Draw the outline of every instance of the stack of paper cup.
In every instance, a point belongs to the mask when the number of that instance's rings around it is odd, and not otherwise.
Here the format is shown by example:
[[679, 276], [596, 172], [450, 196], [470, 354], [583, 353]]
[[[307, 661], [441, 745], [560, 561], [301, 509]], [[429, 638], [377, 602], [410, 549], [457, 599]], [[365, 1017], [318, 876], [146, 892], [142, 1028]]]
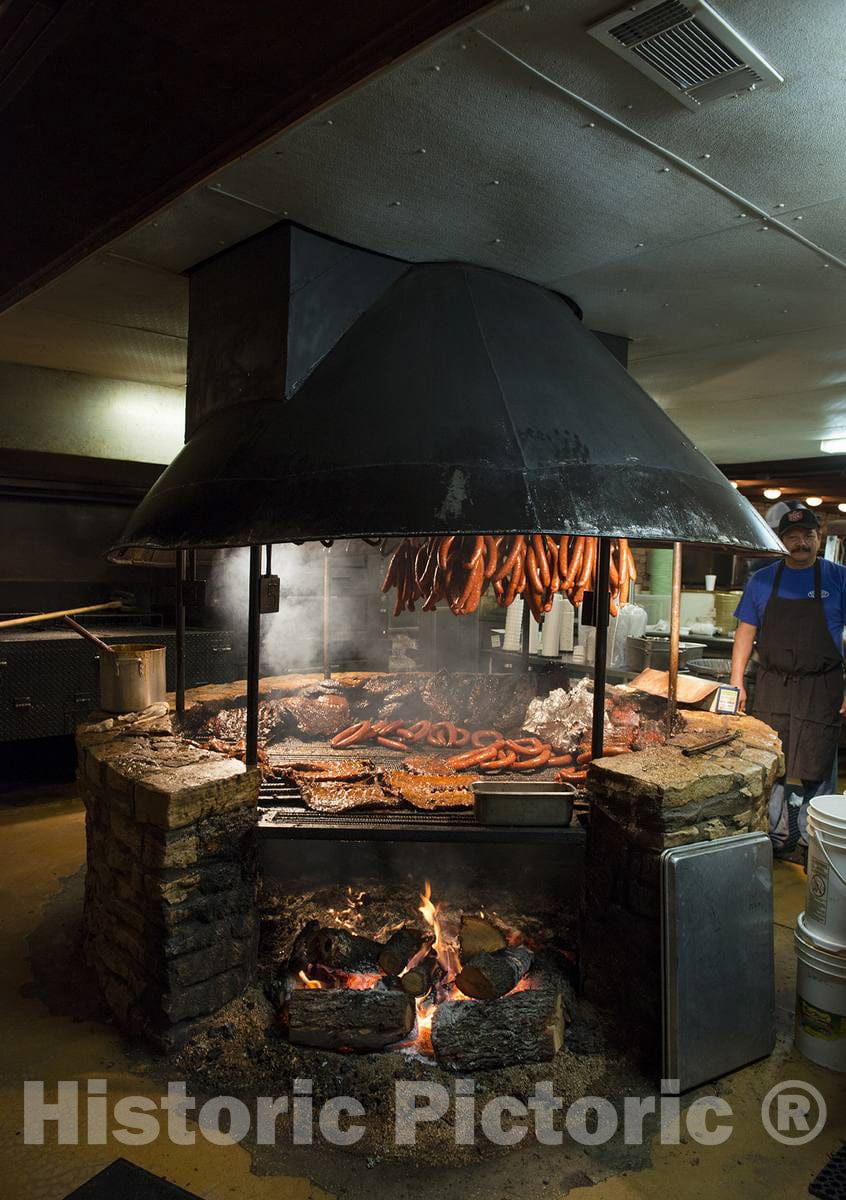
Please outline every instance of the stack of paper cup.
[[542, 633], [541, 652], [544, 657], [558, 657], [560, 653], [561, 625], [563, 613], [564, 597], [559, 594], [554, 594], [552, 608], [545, 616]]
[[521, 632], [524, 602], [522, 597], [516, 597], [506, 611], [505, 632], [503, 642], [503, 649], [507, 651], [519, 651], [521, 647]]
[[535, 620], [534, 616], [530, 615], [529, 624], [529, 654], [539, 654], [541, 650], [541, 633], [539, 623]]
[[572, 652], [574, 647], [574, 637], [575, 611], [569, 600], [562, 596], [561, 621], [559, 646], [560, 652]]

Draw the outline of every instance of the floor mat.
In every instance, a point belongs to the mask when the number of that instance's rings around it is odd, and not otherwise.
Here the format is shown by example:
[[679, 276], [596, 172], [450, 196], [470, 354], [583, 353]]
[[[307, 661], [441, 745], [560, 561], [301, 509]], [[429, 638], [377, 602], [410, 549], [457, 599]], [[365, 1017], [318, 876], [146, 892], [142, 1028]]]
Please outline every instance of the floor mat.
[[122, 1158], [116, 1160], [103, 1170], [66, 1196], [65, 1200], [119, 1200], [202, 1200], [202, 1199], [153, 1174]]
[[838, 1150], [834, 1152], [822, 1170], [809, 1186], [809, 1194], [822, 1200], [846, 1200], [846, 1143]]

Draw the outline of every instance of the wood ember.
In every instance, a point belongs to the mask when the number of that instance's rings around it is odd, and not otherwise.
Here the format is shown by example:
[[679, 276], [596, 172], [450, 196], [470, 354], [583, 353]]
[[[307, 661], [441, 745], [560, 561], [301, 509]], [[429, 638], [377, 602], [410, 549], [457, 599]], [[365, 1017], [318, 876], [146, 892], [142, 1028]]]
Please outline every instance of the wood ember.
[[457, 986], [464, 995], [481, 1000], [488, 1000], [504, 996], [514, 988], [530, 969], [534, 956], [531, 950], [524, 946], [508, 947], [492, 952], [483, 952], [465, 962], [455, 981]]
[[403, 991], [374, 989], [366, 990], [338, 989], [299, 989], [291, 993], [288, 1002], [288, 1028], [290, 1041], [297, 1044], [330, 1049], [377, 1050], [402, 1039], [412, 1030], [415, 1018], [414, 1000]]
[[489, 921], [481, 917], [467, 914], [463, 914], [461, 918], [459, 936], [460, 957], [462, 964], [484, 952], [494, 952], [507, 946], [504, 934], [494, 925]]
[[564, 1043], [564, 1017], [560, 992], [529, 990], [489, 1001], [447, 1001], [437, 1006], [432, 1025], [432, 1045], [438, 1065], [454, 1070], [473, 1071], [551, 1060]]
[[420, 949], [423, 943], [423, 933], [411, 927], [403, 927], [392, 934], [380, 951], [378, 957], [378, 964], [381, 970], [387, 975], [398, 975]]

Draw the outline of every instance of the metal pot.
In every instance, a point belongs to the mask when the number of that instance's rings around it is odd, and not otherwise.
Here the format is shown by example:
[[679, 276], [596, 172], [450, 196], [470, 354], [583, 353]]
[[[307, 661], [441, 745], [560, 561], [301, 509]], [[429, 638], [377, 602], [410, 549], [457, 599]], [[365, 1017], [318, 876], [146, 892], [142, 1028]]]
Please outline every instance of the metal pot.
[[139, 712], [155, 703], [164, 702], [166, 693], [166, 648], [162, 646], [152, 646], [137, 644], [119, 644], [111, 647], [113, 653], [100, 655], [100, 706], [105, 711], [115, 713]]

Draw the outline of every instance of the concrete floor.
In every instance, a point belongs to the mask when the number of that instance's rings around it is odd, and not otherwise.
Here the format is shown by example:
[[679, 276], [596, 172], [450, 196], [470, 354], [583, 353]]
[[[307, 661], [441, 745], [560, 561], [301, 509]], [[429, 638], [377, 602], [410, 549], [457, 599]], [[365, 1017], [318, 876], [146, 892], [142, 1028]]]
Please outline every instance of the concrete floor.
[[[235, 1196], [248, 1200], [303, 1200], [333, 1195], [398, 1197], [484, 1196], [488, 1199], [574, 1196], [588, 1200], [629, 1200], [657, 1197], [799, 1197], [846, 1134], [846, 1077], [814, 1066], [794, 1053], [790, 1036], [794, 988], [793, 924], [804, 903], [804, 876], [799, 866], [775, 865], [775, 936], [780, 1037], [773, 1056], [735, 1074], [715, 1089], [732, 1105], [734, 1133], [721, 1147], [701, 1146], [690, 1140], [678, 1146], [653, 1145], [629, 1164], [598, 1149], [580, 1157], [584, 1170], [575, 1170], [573, 1151], [545, 1150], [542, 1167], [530, 1168], [539, 1151], [521, 1148], [499, 1163], [450, 1172], [371, 1169], [358, 1158], [344, 1159], [342, 1172], [320, 1170], [322, 1150], [300, 1151], [291, 1160], [291, 1174], [253, 1175], [249, 1152], [238, 1144], [212, 1145], [198, 1137], [196, 1146], [176, 1146], [161, 1137], [149, 1146], [126, 1146], [112, 1140], [103, 1145], [56, 1145], [49, 1132], [46, 1146], [26, 1146], [23, 1139], [23, 1080], [45, 1080], [48, 1100], [57, 1080], [107, 1078], [110, 1105], [122, 1095], [160, 1095], [160, 1090], [147, 1075], [144, 1059], [108, 1025], [48, 1010], [33, 986], [26, 938], [42, 928], [48, 907], [84, 861], [84, 813], [71, 788], [59, 785], [6, 797], [0, 812], [0, 954], [4, 969], [0, 978], [0, 1151], [3, 1160], [0, 1193], [9, 1200], [59, 1200], [120, 1155], [208, 1200]], [[827, 1127], [812, 1143], [800, 1147], [779, 1145], [765, 1133], [760, 1119], [760, 1100], [775, 1083], [789, 1079], [805, 1080], [820, 1089], [829, 1107]], [[341, 1182], [329, 1192], [310, 1181], [305, 1172]]]

